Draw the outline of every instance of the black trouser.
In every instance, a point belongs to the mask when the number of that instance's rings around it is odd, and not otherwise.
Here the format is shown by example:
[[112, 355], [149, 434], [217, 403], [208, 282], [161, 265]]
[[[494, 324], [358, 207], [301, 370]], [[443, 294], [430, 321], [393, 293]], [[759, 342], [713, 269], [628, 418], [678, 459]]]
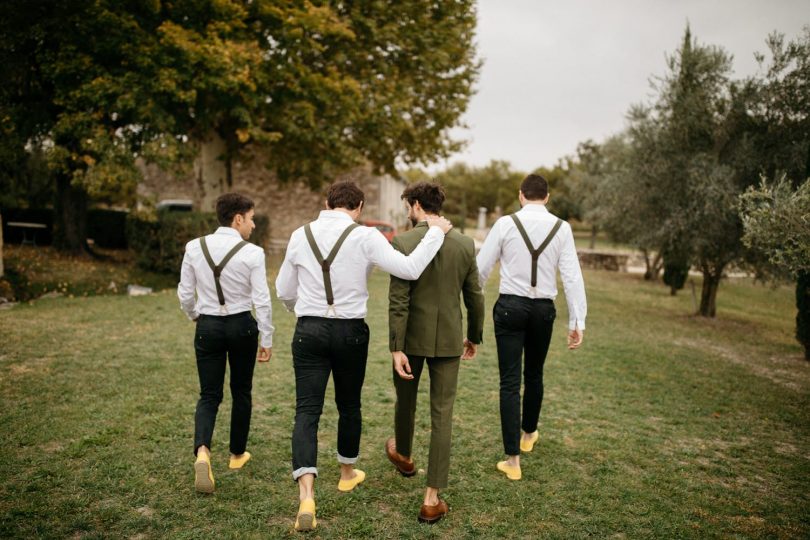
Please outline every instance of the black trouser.
[[361, 393], [367, 361], [369, 338], [369, 329], [363, 319], [336, 319], [316, 317], [300, 317], [297, 322], [292, 344], [292, 351], [296, 382], [296, 413], [292, 441], [292, 454], [293, 476], [296, 480], [303, 474], [317, 474], [317, 434], [319, 422], [323, 409], [326, 388], [331, 371], [333, 376], [335, 391], [335, 400], [339, 414], [337, 451], [339, 463], [352, 464], [357, 461], [362, 426], [361, 409]]
[[[500, 381], [500, 412], [504, 448], [507, 455], [519, 455], [520, 427], [529, 434], [537, 429], [543, 397], [543, 369], [550, 342], [556, 312], [552, 299], [532, 299], [520, 296], [501, 294], [493, 309], [493, 316], [499, 363]], [[522, 423], [520, 409], [521, 360], [525, 353], [523, 369], [524, 389]]]
[[196, 406], [194, 454], [202, 444], [210, 448], [219, 405], [222, 401], [226, 362], [230, 365], [230, 386], [233, 404], [231, 417], [230, 452], [238, 455], [245, 452], [249, 430], [252, 406], [251, 393], [258, 341], [258, 326], [250, 312], [245, 312], [224, 316], [199, 315], [195, 334], [195, 348], [200, 385], [200, 398]]

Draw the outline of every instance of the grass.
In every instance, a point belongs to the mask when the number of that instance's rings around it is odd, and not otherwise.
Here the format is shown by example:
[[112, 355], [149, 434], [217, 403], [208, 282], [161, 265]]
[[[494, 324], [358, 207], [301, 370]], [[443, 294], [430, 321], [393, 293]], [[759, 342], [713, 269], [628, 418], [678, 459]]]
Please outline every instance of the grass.
[[[312, 538], [577, 538], [586, 536], [628, 538], [806, 538], [810, 533], [810, 424], [810, 369], [793, 337], [794, 311], [790, 288], [772, 289], [734, 281], [721, 284], [716, 321], [691, 317], [691, 295], [669, 296], [668, 290], [631, 275], [586, 271], [590, 317], [582, 350], [564, 350], [566, 303], [558, 298], [559, 317], [546, 367], [546, 392], [537, 447], [523, 458], [523, 481], [509, 483], [494, 468], [502, 453], [499, 428], [497, 360], [489, 317], [479, 358], [462, 366], [456, 409], [447, 519], [432, 527], [416, 521], [426, 476], [405, 479], [396, 474], [383, 455], [383, 441], [391, 435], [394, 398], [386, 336], [386, 276], [376, 271], [371, 277], [370, 325], [373, 333], [364, 397], [364, 425], [360, 464], [369, 477], [353, 494], [338, 493], [335, 457], [337, 416], [330, 387], [320, 432], [320, 478], [316, 486], [319, 528]], [[258, 365], [254, 382], [254, 413], [249, 447], [255, 458], [240, 472], [227, 472], [227, 441], [230, 401], [226, 391], [213, 444], [217, 494], [204, 497], [193, 493], [192, 447], [193, 415], [198, 387], [192, 348], [193, 326], [182, 316], [173, 290], [144, 297], [107, 296], [43, 299], [0, 312], [0, 537], [136, 538], [292, 538], [298, 491], [290, 476], [290, 437], [294, 414], [294, 389], [289, 344], [295, 319], [275, 304], [276, 345], [270, 365]], [[420, 393], [414, 455], [418, 468], [426, 467], [429, 426], [426, 383]], [[490, 308], [498, 290], [493, 278], [486, 293]]]
[[98, 260], [85, 256], [79, 257], [66, 255], [48, 246], [23, 246], [6, 244], [3, 249], [5, 269], [5, 279], [0, 279], [0, 296], [7, 294], [15, 299], [24, 301], [36, 298], [46, 294], [55, 294], [69, 297], [80, 296], [84, 297], [102, 294], [126, 294], [127, 284], [134, 284], [151, 287], [156, 289], [176, 286], [178, 277], [140, 270], [133, 263], [133, 254], [125, 250], [107, 250], [100, 248], [94, 248], [103, 258]]

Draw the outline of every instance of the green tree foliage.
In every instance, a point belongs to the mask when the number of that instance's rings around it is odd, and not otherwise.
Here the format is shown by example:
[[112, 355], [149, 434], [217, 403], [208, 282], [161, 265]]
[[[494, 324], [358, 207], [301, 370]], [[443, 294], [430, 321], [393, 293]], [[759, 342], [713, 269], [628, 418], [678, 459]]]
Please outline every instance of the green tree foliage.
[[464, 218], [476, 219], [480, 207], [487, 208], [488, 213], [500, 211], [501, 215], [518, 210], [517, 196], [520, 184], [525, 175], [512, 169], [508, 162], [492, 160], [487, 166], [475, 167], [462, 163], [456, 163], [436, 175], [434, 179], [445, 187], [447, 197], [444, 209], [448, 217], [460, 224]]
[[44, 149], [57, 189], [57, 212], [63, 246], [79, 250], [84, 239], [83, 210], [89, 196], [131, 199], [138, 176], [134, 164], [137, 157], [168, 162], [197, 149], [193, 142], [221, 142], [224, 151], [215, 158], [228, 164], [249, 144], [265, 145], [269, 164], [283, 178], [307, 179], [314, 187], [335, 171], [367, 160], [380, 169], [392, 171], [396, 162], [430, 161], [447, 155], [459, 147], [448, 135], [466, 107], [479, 67], [472, 44], [476, 14], [471, 0], [452, 2], [310, 2], [213, 0], [196, 2], [116, 2], [85, 0], [54, 2], [12, 0], [6, 3], [0, 29], [0, 59], [4, 66], [4, 84], [0, 85], [0, 117], [4, 134], [2, 153], [19, 159], [20, 148], [33, 144]]
[[797, 40], [787, 43], [776, 33], [767, 40], [771, 59], [760, 76], [741, 81], [730, 80], [731, 58], [720, 48], [698, 44], [687, 27], [681, 46], [669, 60], [667, 73], [655, 85], [657, 96], [651, 104], [632, 107], [627, 131], [611, 141], [612, 151], [605, 151], [608, 173], [599, 176], [595, 198], [586, 201], [586, 215], [614, 237], [650, 253], [654, 251], [681, 265], [686, 261], [700, 269], [704, 277], [699, 314], [711, 317], [716, 315], [716, 295], [723, 273], [733, 264], [757, 267], [757, 262], [742, 242], [743, 226], [737, 211], [737, 196], [758, 181], [759, 175], [789, 170], [794, 178], [806, 178], [810, 164], [810, 133], [808, 115], [810, 108], [810, 28]]
[[763, 179], [756, 188], [752, 187], [740, 196], [740, 210], [744, 227], [743, 242], [749, 247], [766, 255], [776, 271], [786, 272], [794, 275], [803, 271], [810, 271], [810, 182], [805, 181], [794, 191], [789, 180], [783, 175], [777, 182], [769, 183]]
[[787, 273], [795, 277], [797, 284], [796, 290], [797, 316], [796, 336], [805, 349], [805, 358], [810, 360], [810, 182], [806, 181], [799, 185], [797, 191], [792, 190], [791, 182], [784, 177], [772, 184], [768, 184], [764, 179], [758, 187], [749, 189], [740, 198], [740, 211], [744, 226], [743, 242], [750, 248], [765, 255], [772, 266], [772, 273]]

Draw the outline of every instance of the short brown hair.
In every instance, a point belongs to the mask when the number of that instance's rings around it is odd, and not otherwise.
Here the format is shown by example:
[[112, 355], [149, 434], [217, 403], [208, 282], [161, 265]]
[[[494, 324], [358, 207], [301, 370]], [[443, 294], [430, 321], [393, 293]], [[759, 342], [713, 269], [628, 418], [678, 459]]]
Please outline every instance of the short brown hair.
[[223, 226], [230, 226], [236, 214], [245, 214], [255, 207], [253, 200], [239, 193], [232, 192], [223, 194], [218, 197], [216, 201], [216, 211], [219, 224]]
[[403, 192], [401, 198], [405, 200], [412, 206], [418, 201], [425, 212], [436, 214], [440, 212], [445, 198], [445, 193], [443, 187], [437, 183], [419, 182], [407, 186]]
[[348, 181], [341, 181], [331, 184], [326, 192], [326, 199], [327, 205], [330, 209], [341, 208], [350, 210], [354, 210], [360, 206], [364, 201], [364, 193], [354, 182]]
[[521, 184], [520, 189], [526, 199], [531, 200], [544, 200], [548, 195], [548, 183], [545, 178], [538, 174], [528, 174]]

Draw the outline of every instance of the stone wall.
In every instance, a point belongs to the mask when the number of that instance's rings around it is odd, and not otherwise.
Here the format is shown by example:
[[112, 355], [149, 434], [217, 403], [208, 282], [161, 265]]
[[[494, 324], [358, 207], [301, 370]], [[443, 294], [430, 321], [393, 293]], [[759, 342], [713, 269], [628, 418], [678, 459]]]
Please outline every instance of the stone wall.
[[[304, 183], [280, 183], [274, 173], [266, 168], [260, 155], [248, 160], [234, 163], [232, 172], [233, 180], [232, 190], [245, 194], [256, 202], [256, 213], [268, 216], [270, 222], [269, 241], [265, 248], [275, 252], [284, 249], [291, 233], [300, 226], [316, 218], [320, 210], [324, 208], [323, 190], [313, 191]], [[357, 182], [366, 195], [365, 209], [361, 218], [388, 221], [399, 227], [405, 224], [407, 216], [400, 198], [404, 183], [387, 176], [375, 176], [368, 167], [360, 167], [337, 176], [336, 180], [351, 180]], [[138, 187], [139, 199], [149, 201], [153, 204], [165, 199], [191, 199], [196, 207], [200, 206], [201, 200], [193, 171], [177, 174], [163, 170], [154, 165], [140, 163], [144, 179]]]

